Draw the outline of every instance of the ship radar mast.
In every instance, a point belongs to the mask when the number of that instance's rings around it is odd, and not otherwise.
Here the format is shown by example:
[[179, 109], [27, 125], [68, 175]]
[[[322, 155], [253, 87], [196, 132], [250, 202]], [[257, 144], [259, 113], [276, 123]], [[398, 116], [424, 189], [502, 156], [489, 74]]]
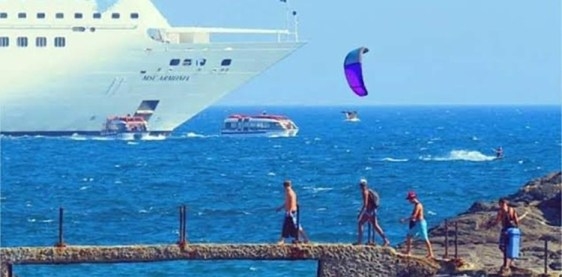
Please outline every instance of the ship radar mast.
[[[285, 26], [288, 33], [289, 31], [289, 37], [292, 33], [295, 43], [299, 41], [298, 32], [298, 14], [296, 10], [292, 10], [290, 4], [290, 0], [279, 0], [284, 3], [285, 7]], [[291, 22], [291, 18], [292, 16], [292, 20]], [[292, 28], [292, 32], [291, 31]]]

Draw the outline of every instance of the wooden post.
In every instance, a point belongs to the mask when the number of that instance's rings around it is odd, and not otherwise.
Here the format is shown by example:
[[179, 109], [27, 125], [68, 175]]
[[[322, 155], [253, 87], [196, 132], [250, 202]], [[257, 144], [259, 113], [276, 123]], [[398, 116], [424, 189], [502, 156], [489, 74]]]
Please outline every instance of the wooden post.
[[297, 227], [296, 225], [297, 230], [295, 240], [298, 244], [299, 240], [300, 230], [300, 205], [297, 204], [297, 221], [296, 223]]
[[456, 260], [458, 257], [458, 223], [456, 220], [454, 224], [455, 228], [454, 245], [454, 256]]
[[548, 273], [548, 241], [545, 237], [544, 242], [544, 274], [547, 275]]
[[187, 222], [187, 209], [185, 203], [183, 206], [183, 238], [184, 244], [187, 243], [187, 228], [186, 230]]
[[181, 247], [185, 246], [186, 242], [186, 206], [182, 204], [179, 208], [179, 238], [178, 245]]
[[58, 241], [55, 245], [55, 247], [65, 247], [66, 245], [64, 244], [63, 235], [63, 209], [61, 206], [59, 209], [59, 228], [58, 237]]
[[178, 236], [179, 236], [178, 240], [178, 244], [181, 244], [182, 240], [182, 226], [183, 214], [182, 216], [183, 211], [182, 206], [179, 206], [179, 219]]
[[449, 220], [445, 219], [445, 224], [444, 222], [445, 230], [445, 252], [443, 258], [447, 259], [448, 257], [448, 247], [449, 243], [448, 238], [448, 221]]

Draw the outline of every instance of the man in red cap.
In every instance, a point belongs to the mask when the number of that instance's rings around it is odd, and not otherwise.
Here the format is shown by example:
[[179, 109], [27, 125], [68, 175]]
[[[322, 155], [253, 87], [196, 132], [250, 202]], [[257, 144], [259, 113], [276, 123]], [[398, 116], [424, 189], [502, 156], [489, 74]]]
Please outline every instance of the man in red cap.
[[404, 222], [409, 220], [410, 224], [410, 228], [407, 235], [406, 245], [406, 249], [405, 254], [410, 255], [411, 253], [410, 249], [411, 249], [412, 240], [416, 237], [421, 237], [425, 242], [427, 249], [428, 254], [425, 256], [429, 258], [433, 258], [434, 256], [430, 242], [428, 236], [427, 224], [424, 218], [423, 209], [422, 203], [418, 200], [415, 192], [411, 191], [407, 194], [406, 200], [415, 206], [410, 217], [401, 219]]

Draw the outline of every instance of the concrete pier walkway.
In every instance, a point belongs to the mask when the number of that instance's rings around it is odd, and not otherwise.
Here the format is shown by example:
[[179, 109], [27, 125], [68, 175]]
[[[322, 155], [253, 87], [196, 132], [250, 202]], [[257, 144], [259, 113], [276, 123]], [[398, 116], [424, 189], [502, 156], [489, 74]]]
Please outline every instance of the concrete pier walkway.
[[288, 244], [284, 245], [266, 244], [187, 244], [182, 247], [176, 244], [169, 245], [96, 246], [38, 247], [22, 247], [0, 248], [0, 255], [1, 277], [7, 277], [12, 276], [13, 268], [19, 265], [98, 263], [114, 263], [151, 262], [181, 260], [296, 260], [318, 260], [317, 276], [327, 277], [332, 276], [432, 276], [440, 269], [439, 263], [419, 257], [407, 257], [396, 253], [394, 249], [372, 246], [355, 246], [348, 244]]

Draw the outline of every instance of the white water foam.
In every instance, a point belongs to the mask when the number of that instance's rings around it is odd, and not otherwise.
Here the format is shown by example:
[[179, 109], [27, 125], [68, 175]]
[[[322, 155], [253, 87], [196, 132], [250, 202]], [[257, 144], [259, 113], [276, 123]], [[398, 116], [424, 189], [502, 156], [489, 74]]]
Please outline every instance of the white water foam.
[[154, 136], [152, 135], [148, 135], [150, 136], [145, 136], [141, 138], [141, 140], [146, 141], [156, 141], [165, 140], [167, 137], [163, 135], [158, 135]]
[[398, 158], [386, 157], [382, 159], [381, 160], [381, 161], [394, 162], [406, 162], [410, 159], [402, 158], [403, 159]]
[[185, 137], [192, 138], [201, 138], [205, 137], [205, 135], [194, 133], [196, 132], [189, 132], [187, 133], [186, 133]]
[[489, 161], [496, 159], [496, 156], [489, 156], [482, 153], [478, 151], [462, 150], [452, 150], [445, 156], [440, 156], [434, 157], [430, 155], [420, 157], [421, 160], [428, 161], [451, 161], [458, 160], [478, 162]]

